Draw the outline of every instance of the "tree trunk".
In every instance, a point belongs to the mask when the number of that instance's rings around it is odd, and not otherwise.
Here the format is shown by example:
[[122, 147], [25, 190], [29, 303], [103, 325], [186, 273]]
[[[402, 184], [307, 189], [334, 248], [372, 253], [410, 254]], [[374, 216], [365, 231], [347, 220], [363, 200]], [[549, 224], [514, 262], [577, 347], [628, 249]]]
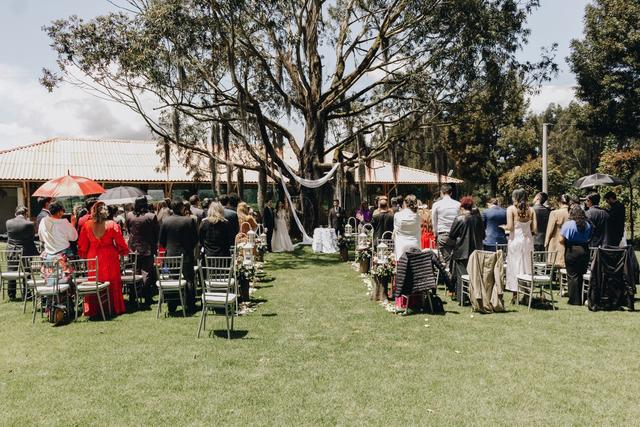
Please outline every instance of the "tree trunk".
[[267, 196], [267, 174], [265, 169], [261, 168], [259, 171], [258, 180], [257, 200], [259, 211], [263, 213], [266, 202]]
[[244, 183], [244, 172], [243, 168], [238, 168], [237, 173], [237, 192], [240, 200], [245, 200], [244, 195], [245, 186]]
[[214, 195], [217, 195], [216, 189], [217, 177], [217, 163], [215, 159], [211, 157], [210, 159], [209, 157], [209, 163], [211, 182], [211, 190], [213, 191]]

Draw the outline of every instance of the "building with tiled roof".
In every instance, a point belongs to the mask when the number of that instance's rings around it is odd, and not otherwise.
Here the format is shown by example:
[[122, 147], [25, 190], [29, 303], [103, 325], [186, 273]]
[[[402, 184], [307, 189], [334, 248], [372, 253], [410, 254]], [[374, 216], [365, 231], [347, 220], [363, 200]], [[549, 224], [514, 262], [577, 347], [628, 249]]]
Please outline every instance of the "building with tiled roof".
[[[4, 221], [13, 215], [13, 211], [18, 204], [35, 205], [31, 195], [42, 183], [66, 174], [88, 177], [100, 183], [107, 188], [122, 185], [138, 186], [156, 197], [187, 194], [195, 191], [211, 189], [211, 175], [206, 166], [209, 162], [201, 161], [200, 178], [195, 180], [192, 168], [186, 167], [175, 152], [171, 152], [168, 170], [161, 168], [161, 158], [156, 141], [57, 137], [33, 144], [0, 151], [0, 232], [4, 232]], [[379, 186], [387, 192], [396, 185], [434, 185], [440, 182], [461, 183], [460, 180], [417, 169], [401, 166], [397, 168], [395, 180], [391, 163], [379, 160], [371, 160], [366, 172], [367, 184]], [[243, 179], [250, 193], [257, 186], [258, 172], [247, 168], [243, 172]], [[293, 169], [297, 169], [297, 159], [286, 149], [283, 158]], [[224, 165], [219, 165], [218, 174], [222, 187], [226, 189], [226, 171]], [[237, 169], [232, 172], [233, 184], [237, 182]]]

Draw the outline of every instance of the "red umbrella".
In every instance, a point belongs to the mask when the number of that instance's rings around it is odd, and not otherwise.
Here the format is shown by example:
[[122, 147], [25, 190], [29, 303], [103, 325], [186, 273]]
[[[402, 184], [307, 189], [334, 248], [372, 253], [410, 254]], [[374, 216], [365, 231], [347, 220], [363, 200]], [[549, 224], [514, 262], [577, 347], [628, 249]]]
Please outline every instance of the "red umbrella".
[[32, 195], [36, 197], [81, 197], [89, 195], [100, 194], [104, 193], [106, 190], [98, 183], [88, 178], [76, 176], [71, 176], [70, 174], [48, 181], [38, 188]]

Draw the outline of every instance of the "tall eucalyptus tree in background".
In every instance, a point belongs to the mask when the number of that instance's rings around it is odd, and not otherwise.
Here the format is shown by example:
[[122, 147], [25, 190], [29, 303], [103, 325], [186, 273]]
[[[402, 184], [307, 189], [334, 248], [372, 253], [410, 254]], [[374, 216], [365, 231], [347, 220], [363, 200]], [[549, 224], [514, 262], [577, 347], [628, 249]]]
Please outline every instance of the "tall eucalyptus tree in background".
[[[297, 174], [308, 179], [318, 178], [330, 166], [324, 156], [335, 149], [340, 153], [330, 160], [342, 161], [347, 168], [374, 157], [421, 129], [442, 119], [443, 106], [466, 100], [491, 71], [543, 79], [551, 62], [546, 56], [538, 64], [519, 63], [514, 55], [527, 40], [526, 18], [540, 2], [533, 0], [130, 0], [120, 3], [121, 10], [86, 21], [74, 16], [55, 21], [45, 28], [58, 55], [58, 70], [45, 70], [41, 82], [51, 90], [62, 81], [86, 86], [137, 111], [163, 144], [181, 149], [185, 163], [196, 165], [198, 154], [231, 166], [266, 170], [275, 179], [273, 166], [285, 166], [274, 142], [282, 137], [298, 161]], [[297, 188], [305, 200], [303, 207], [307, 227], [319, 223], [319, 191]], [[339, 151], [355, 142], [366, 146], [359, 159], [345, 159]], [[222, 148], [233, 144], [242, 146], [247, 158], [235, 158]], [[145, 108], [144, 97], [152, 97], [157, 105], [154, 111]]]

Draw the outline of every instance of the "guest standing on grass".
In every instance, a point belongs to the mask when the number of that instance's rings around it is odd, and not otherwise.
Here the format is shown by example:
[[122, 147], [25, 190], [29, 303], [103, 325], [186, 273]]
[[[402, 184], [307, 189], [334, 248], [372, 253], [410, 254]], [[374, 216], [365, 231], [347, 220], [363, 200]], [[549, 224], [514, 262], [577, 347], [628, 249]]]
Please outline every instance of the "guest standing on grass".
[[340, 201], [336, 199], [333, 201], [333, 205], [329, 211], [328, 220], [329, 226], [334, 229], [337, 235], [343, 234], [345, 218], [345, 214], [344, 210], [340, 205]]
[[355, 217], [359, 225], [360, 224], [367, 224], [371, 222], [371, 212], [369, 209], [367, 201], [363, 201], [360, 205], [360, 206], [356, 211]]
[[257, 227], [257, 222], [250, 212], [250, 208], [246, 202], [240, 202], [237, 207], [237, 213], [240, 233], [246, 234], [250, 231], [256, 231]]
[[275, 217], [273, 207], [273, 202], [271, 198], [269, 198], [266, 203], [264, 209], [262, 217], [262, 223], [265, 229], [266, 234], [267, 238], [267, 247], [269, 252], [272, 252], [272, 242], [273, 232], [275, 224]]
[[520, 274], [532, 274], [531, 267], [531, 257], [533, 250], [533, 236], [536, 231], [536, 217], [532, 208], [527, 205], [527, 195], [525, 189], [517, 189], [512, 194], [512, 199], [513, 203], [507, 210], [507, 230], [510, 232], [508, 240], [508, 249], [506, 275], [506, 288], [513, 293], [512, 304], [517, 302], [518, 283], [517, 276]]
[[[108, 290], [111, 304], [111, 313], [117, 315], [122, 314], [126, 312], [122, 289], [120, 265], [120, 255], [126, 255], [130, 252], [119, 226], [113, 221], [108, 219], [108, 208], [102, 201], [98, 201], [92, 205], [91, 218], [84, 223], [81, 230], [78, 245], [79, 256], [84, 259], [98, 259], [97, 279], [102, 282], [109, 282]], [[84, 316], [93, 317], [101, 314], [96, 295], [90, 295], [84, 298], [83, 308]], [[89, 268], [95, 268], [95, 265], [89, 265]]]
[[548, 198], [547, 192], [538, 192], [534, 198], [534, 203], [533, 208], [536, 219], [536, 231], [534, 239], [534, 247], [535, 251], [544, 251], [546, 232], [550, 214], [550, 210], [546, 205]]
[[376, 245], [379, 240], [383, 238], [383, 235], [387, 232], [393, 232], [394, 226], [394, 212], [389, 206], [388, 199], [385, 195], [378, 198], [378, 208], [373, 214], [371, 223], [374, 231], [374, 241]]
[[206, 218], [202, 222], [198, 233], [200, 245], [203, 249], [203, 255], [210, 257], [230, 257], [230, 249], [234, 244], [235, 236], [231, 234], [231, 230], [228, 222], [224, 217], [224, 209], [221, 203], [215, 201], [210, 203]]
[[35, 233], [38, 233], [40, 223], [42, 219], [51, 215], [49, 208], [50, 204], [53, 203], [53, 199], [50, 197], [46, 197], [42, 198], [38, 198], [38, 202], [42, 207], [36, 218], [35, 227]]
[[421, 227], [421, 220], [417, 212], [417, 198], [413, 195], [408, 195], [404, 200], [403, 205], [403, 209], [394, 215], [394, 226], [395, 240], [394, 244], [396, 260], [399, 260], [405, 252], [411, 248], [415, 248], [420, 249]]
[[564, 224], [569, 218], [569, 205], [570, 201], [567, 195], [563, 194], [557, 198], [558, 208], [550, 213], [545, 240], [545, 247], [548, 252], [557, 252], [556, 259], [556, 266], [564, 269], [565, 265], [564, 257], [565, 253], [565, 248], [561, 233], [561, 229]]
[[159, 234], [159, 224], [155, 214], [149, 211], [147, 197], [143, 196], [136, 199], [134, 205], [134, 210], [126, 216], [125, 222], [129, 235], [128, 244], [131, 252], [137, 253], [137, 268], [140, 269], [143, 282], [144, 304], [149, 307], [152, 303], [153, 288], [156, 282], [156, 274], [154, 262], [154, 257], [157, 253], [157, 245]]
[[450, 240], [454, 246], [451, 258], [450, 269], [453, 279], [449, 288], [450, 293], [456, 292], [457, 298], [463, 298], [460, 293], [461, 287], [461, 276], [468, 274], [467, 269], [468, 261], [472, 253], [476, 250], [481, 250], [483, 246], [483, 240], [485, 236], [484, 225], [480, 214], [477, 208], [475, 208], [473, 198], [469, 196], [461, 198], [460, 205], [460, 212], [453, 222], [449, 236]]
[[38, 233], [40, 241], [43, 243], [45, 255], [53, 256], [74, 256], [73, 252], [70, 250], [71, 242], [75, 242], [78, 238], [78, 234], [75, 228], [70, 224], [68, 220], [63, 218], [65, 211], [61, 202], [56, 201], [49, 205], [49, 209], [50, 215], [43, 218], [39, 225]]
[[588, 209], [585, 214], [588, 221], [592, 227], [591, 239], [588, 246], [595, 247], [606, 245], [607, 228], [609, 221], [609, 213], [604, 209], [599, 206], [600, 200], [600, 195], [597, 193], [592, 193], [587, 196], [585, 203]]
[[82, 230], [83, 227], [86, 222], [92, 218], [92, 209], [93, 205], [98, 201], [95, 197], [90, 197], [85, 200], [85, 204], [86, 214], [81, 217], [80, 216], [77, 220], [77, 226], [78, 230]]
[[200, 200], [198, 195], [193, 195], [189, 198], [190, 210], [191, 214], [197, 217], [198, 219], [198, 223], [202, 220], [205, 214], [203, 210], [200, 206]]
[[618, 201], [615, 193], [611, 191], [605, 194], [604, 198], [609, 207], [608, 211], [609, 217], [607, 225], [607, 234], [606, 239], [607, 245], [615, 247], [620, 246], [624, 236], [625, 224], [625, 209], [622, 203]]
[[[187, 283], [186, 288], [186, 310], [191, 313], [195, 311], [195, 298], [194, 249], [198, 240], [198, 236], [195, 222], [192, 220], [190, 211], [185, 208], [183, 202], [177, 200], [172, 206], [174, 214], [164, 220], [160, 227], [159, 234], [159, 244], [166, 249], [166, 256], [170, 257], [183, 255], [183, 276]], [[168, 308], [171, 313], [175, 312], [178, 303], [174, 300], [168, 302]]]
[[[23, 256], [33, 256], [38, 255], [34, 240], [35, 230], [34, 223], [30, 221], [27, 208], [23, 206], [18, 206], [15, 211], [15, 217], [6, 221], [7, 239], [7, 250], [22, 251], [18, 254], [11, 254], [8, 265], [10, 271], [17, 271], [20, 260], [20, 254]], [[8, 282], [8, 296], [10, 300], [15, 299], [16, 295], [16, 281], [12, 280]]]
[[237, 209], [239, 201], [238, 196], [234, 193], [230, 193], [232, 194], [220, 196], [220, 203], [224, 206], [224, 217], [228, 222], [230, 229], [230, 231], [233, 236], [235, 243], [235, 237], [240, 231]]
[[587, 272], [590, 254], [588, 244], [592, 236], [592, 226], [587, 220], [585, 213], [578, 205], [573, 205], [570, 211], [569, 220], [562, 226], [561, 233], [566, 248], [565, 255], [565, 262], [567, 273], [567, 282], [569, 297], [568, 303], [572, 305], [580, 305], [582, 300], [582, 295], [581, 297], [583, 276]]
[[452, 189], [447, 183], [441, 186], [441, 199], [434, 203], [432, 210], [432, 223], [433, 229], [436, 234], [437, 246], [441, 256], [447, 265], [450, 262], [453, 244], [449, 242], [451, 227], [454, 221], [460, 213], [460, 202], [451, 198]]
[[498, 198], [493, 198], [488, 201], [487, 208], [482, 213], [482, 217], [485, 228], [485, 237], [483, 241], [483, 249], [487, 251], [496, 251], [496, 245], [503, 245], [507, 243], [507, 240], [504, 228], [507, 223], [507, 212], [505, 208], [501, 207]]
[[419, 213], [421, 220], [421, 249], [436, 249], [435, 236], [432, 227], [431, 210], [425, 205], [419, 209]]

